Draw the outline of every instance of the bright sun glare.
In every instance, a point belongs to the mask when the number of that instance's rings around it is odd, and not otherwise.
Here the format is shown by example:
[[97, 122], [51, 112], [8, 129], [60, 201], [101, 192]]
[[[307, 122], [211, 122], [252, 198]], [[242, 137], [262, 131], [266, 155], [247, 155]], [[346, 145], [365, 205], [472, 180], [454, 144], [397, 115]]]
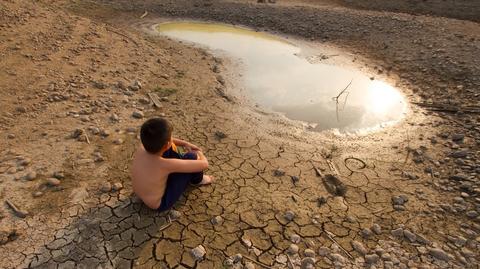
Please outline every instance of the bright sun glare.
[[387, 116], [392, 109], [399, 109], [401, 108], [400, 104], [403, 103], [403, 99], [402, 95], [391, 86], [383, 82], [379, 81], [372, 81], [368, 89], [367, 109], [376, 115], [381, 117], [383, 116]]

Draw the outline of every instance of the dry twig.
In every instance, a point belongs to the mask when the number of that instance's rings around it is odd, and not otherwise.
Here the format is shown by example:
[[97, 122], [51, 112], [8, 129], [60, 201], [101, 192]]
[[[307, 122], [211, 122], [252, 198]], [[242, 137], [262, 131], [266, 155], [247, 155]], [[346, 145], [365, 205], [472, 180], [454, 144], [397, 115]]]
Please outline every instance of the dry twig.
[[[337, 96], [332, 98], [336, 103], [336, 111], [337, 123], [339, 120], [339, 113], [338, 115], [339, 109], [339, 100], [340, 98], [345, 92], [349, 87], [353, 81], [353, 78], [346, 87], [341, 91], [340, 92]], [[342, 110], [344, 109], [349, 93], [347, 91], [347, 96], [346, 96]]]
[[322, 234], [325, 234], [329, 240], [330, 240], [340, 248], [351, 260], [354, 260], [354, 257], [345, 249], [330, 235], [333, 233], [331, 233], [325, 229], [323, 229], [324, 233]]
[[244, 258], [252, 262], [257, 264], [258, 265], [268, 269], [271, 269], [272, 267], [257, 261], [249, 257], [250, 256], [243, 255], [243, 259]]
[[146, 11], [143, 13], [144, 14], [140, 16], [140, 19], [142, 19], [148, 15], [148, 11]]

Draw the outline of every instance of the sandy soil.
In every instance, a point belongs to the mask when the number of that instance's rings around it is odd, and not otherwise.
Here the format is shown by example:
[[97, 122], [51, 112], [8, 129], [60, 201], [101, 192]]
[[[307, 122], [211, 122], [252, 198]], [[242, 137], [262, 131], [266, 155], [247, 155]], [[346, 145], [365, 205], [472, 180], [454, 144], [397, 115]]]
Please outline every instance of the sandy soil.
[[[4, 268], [268, 268], [330, 268], [334, 267], [419, 268], [478, 268], [480, 220], [479, 98], [480, 58], [480, 28], [477, 23], [446, 18], [352, 9], [333, 3], [307, 5], [286, 3], [269, 4], [241, 1], [38, 1], [34, 3], [11, 0], [0, 2], [0, 138], [0, 198], [4, 203], [0, 211], [0, 266]], [[309, 132], [300, 124], [251, 106], [237, 92], [229, 60], [214, 57], [206, 51], [147, 33], [141, 28], [159, 20], [181, 18], [208, 20], [236, 24], [337, 47], [352, 54], [356, 62], [375, 76], [397, 83], [412, 103], [410, 113], [405, 121], [376, 133], [358, 137]], [[168, 214], [160, 214], [148, 209], [132, 195], [128, 171], [132, 153], [138, 142], [138, 126], [150, 116], [165, 116], [174, 123], [176, 135], [202, 146], [211, 162], [211, 172], [219, 181], [210, 187], [194, 189]], [[348, 190], [342, 196], [329, 192], [315, 172], [315, 166], [327, 173], [336, 173]], [[148, 96], [149, 92], [163, 97], [162, 108], [154, 108]], [[433, 102], [439, 106], [415, 106], [412, 102]], [[442, 10], [449, 9], [448, 0]], [[16, 212], [7, 203], [16, 205]]]

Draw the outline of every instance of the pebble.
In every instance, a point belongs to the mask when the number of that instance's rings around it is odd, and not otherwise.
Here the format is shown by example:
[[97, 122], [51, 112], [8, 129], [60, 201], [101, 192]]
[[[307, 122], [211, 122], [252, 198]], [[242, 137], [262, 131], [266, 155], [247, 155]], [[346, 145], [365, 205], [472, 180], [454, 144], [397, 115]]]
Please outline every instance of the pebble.
[[221, 216], [215, 216], [215, 217], [211, 219], [211, 223], [214, 225], [221, 224], [223, 221], [223, 217]]
[[479, 214], [479, 213], [475, 211], [471, 210], [472, 211], [469, 211], [465, 214], [470, 218], [475, 218], [480, 215]]
[[170, 218], [173, 220], [179, 219], [181, 217], [182, 213], [176, 210], [172, 209], [171, 209], [169, 213]]
[[318, 254], [323, 257], [328, 255], [331, 251], [329, 248], [325, 247], [320, 247], [318, 251]]
[[297, 254], [299, 250], [299, 247], [295, 244], [291, 244], [288, 249], [287, 252], [287, 253], [292, 254]]
[[282, 254], [281, 254], [277, 256], [276, 255], [275, 261], [276, 261], [281, 264], [286, 264], [288, 261], [288, 257], [286, 255]]
[[120, 145], [124, 143], [123, 139], [117, 138], [119, 139], [115, 139], [113, 142], [113, 144], [118, 145]]
[[401, 238], [404, 236], [404, 232], [402, 228], [397, 228], [399, 229], [395, 229], [391, 231], [391, 234], [396, 237]]
[[104, 182], [100, 188], [100, 191], [104, 193], [110, 192], [112, 190], [112, 186], [111, 183], [107, 182]]
[[468, 153], [468, 151], [466, 150], [457, 150], [459, 151], [454, 151], [450, 153], [450, 157], [457, 158], [463, 158], [467, 157]]
[[141, 119], [144, 117], [144, 113], [140, 111], [134, 111], [132, 114], [133, 119], [134, 118]]
[[295, 213], [292, 211], [286, 211], [284, 215], [285, 219], [289, 221], [292, 221], [295, 217]]
[[113, 114], [110, 116], [110, 120], [113, 122], [118, 122], [119, 120], [119, 118], [117, 114]]
[[407, 201], [408, 203], [408, 197], [407, 197], [404, 195], [398, 195], [400, 196], [396, 196], [392, 197], [392, 201], [393, 205], [404, 205]]
[[296, 244], [300, 243], [301, 239], [301, 237], [297, 234], [292, 234], [290, 237], [291, 242], [295, 244]]
[[366, 248], [361, 242], [357, 241], [351, 241], [351, 244], [354, 250], [356, 250], [359, 254], [364, 255], [368, 253], [368, 250]]
[[14, 139], [15, 137], [15, 135], [10, 133], [10, 134], [7, 135], [7, 138], [10, 139]]
[[35, 198], [40, 197], [43, 195], [43, 192], [39, 191], [37, 191], [33, 193], [33, 197]]
[[123, 184], [119, 182], [117, 182], [112, 185], [112, 190], [114, 191], [118, 191], [122, 189], [123, 189]]
[[196, 261], [203, 259], [206, 254], [206, 252], [205, 248], [201, 245], [199, 245], [191, 250], [191, 254]]
[[453, 141], [458, 142], [462, 142], [464, 139], [465, 135], [463, 134], [453, 134], [451, 138], [452, 140]]
[[381, 234], [382, 230], [380, 225], [375, 223], [375, 224], [372, 225], [371, 229], [374, 233], [378, 235]]
[[366, 238], [370, 237], [373, 233], [370, 229], [366, 228], [365, 228], [360, 232], [362, 237]]
[[61, 184], [61, 181], [59, 179], [55, 178], [47, 178], [46, 181], [47, 185], [52, 186], [57, 186]]
[[403, 231], [404, 236], [411, 242], [412, 242], [412, 243], [416, 241], [416, 235], [410, 231], [406, 229], [406, 230]]
[[232, 259], [234, 263], [238, 263], [242, 262], [243, 258], [242, 254], [239, 253], [235, 254], [232, 258]]
[[306, 257], [302, 259], [300, 268], [303, 269], [315, 269], [315, 264], [316, 260], [314, 258], [310, 257]]
[[446, 252], [439, 248], [429, 248], [429, 254], [435, 258], [440, 260], [449, 261], [450, 259], [449, 255]]
[[366, 255], [365, 258], [366, 263], [371, 264], [375, 264], [379, 260], [379, 256], [376, 254], [372, 254], [370, 255]]
[[285, 171], [284, 171], [280, 169], [276, 169], [275, 171], [274, 169], [274, 176], [278, 177], [283, 176], [285, 175]]
[[55, 178], [60, 179], [64, 179], [65, 177], [64, 172], [62, 171], [57, 171], [55, 172], [54, 172], [52, 176]]
[[33, 171], [32, 171], [28, 173], [27, 173], [24, 178], [26, 180], [31, 181], [35, 179], [36, 179], [37, 175], [37, 173]]
[[305, 249], [304, 254], [306, 257], [315, 257], [315, 251], [311, 249]]

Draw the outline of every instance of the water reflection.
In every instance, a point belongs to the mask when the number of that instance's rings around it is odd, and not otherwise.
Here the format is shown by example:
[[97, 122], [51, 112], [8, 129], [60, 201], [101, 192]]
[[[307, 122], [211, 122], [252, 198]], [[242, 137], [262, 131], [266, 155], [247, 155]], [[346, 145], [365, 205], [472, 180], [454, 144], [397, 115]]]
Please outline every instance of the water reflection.
[[[337, 129], [349, 132], [372, 128], [401, 119], [406, 111], [406, 103], [400, 92], [388, 84], [380, 81], [371, 80], [361, 72], [330, 65], [309, 63], [306, 59], [297, 56], [299, 48], [274, 36], [231, 26], [203, 23], [191, 23], [182, 22], [161, 24], [156, 28], [164, 35], [202, 45], [214, 50], [220, 50], [240, 60], [245, 68], [243, 77], [246, 88], [253, 100], [263, 106], [285, 114], [286, 117], [315, 124], [315, 130]], [[352, 82], [345, 92], [338, 99], [338, 103], [334, 99], [351, 80]]]

